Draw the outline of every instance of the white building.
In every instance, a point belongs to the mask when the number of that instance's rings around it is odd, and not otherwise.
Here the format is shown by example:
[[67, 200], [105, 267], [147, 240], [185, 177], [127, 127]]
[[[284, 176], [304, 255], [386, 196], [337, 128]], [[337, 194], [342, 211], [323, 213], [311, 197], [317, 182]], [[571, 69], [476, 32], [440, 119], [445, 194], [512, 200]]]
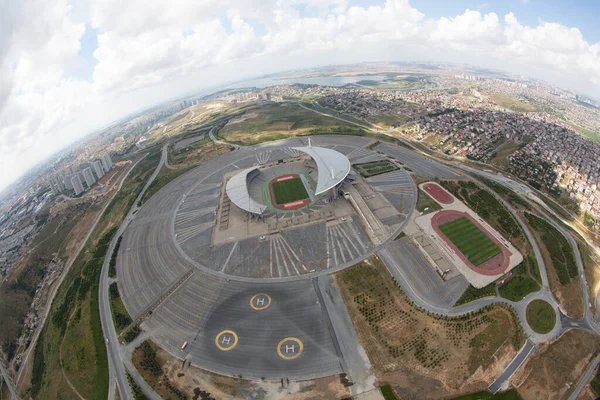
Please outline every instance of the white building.
[[82, 182], [78, 173], [71, 176], [71, 182], [75, 192], [75, 196], [81, 194], [84, 190]]
[[88, 187], [89, 189], [96, 181], [96, 180], [92, 172], [92, 168], [88, 167], [83, 170], [83, 176]]
[[103, 167], [104, 167], [104, 171], [107, 172], [109, 171], [113, 164], [109, 153], [105, 153], [102, 157], [101, 159]]

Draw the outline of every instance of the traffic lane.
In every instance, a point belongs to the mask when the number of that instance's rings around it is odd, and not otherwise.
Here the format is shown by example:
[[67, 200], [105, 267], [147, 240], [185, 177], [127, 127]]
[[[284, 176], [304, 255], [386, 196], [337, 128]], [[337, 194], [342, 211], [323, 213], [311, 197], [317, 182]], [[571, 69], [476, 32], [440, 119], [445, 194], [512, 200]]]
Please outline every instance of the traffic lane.
[[499, 377], [489, 386], [489, 390], [494, 394], [499, 391], [502, 386], [520, 367], [525, 361], [535, 347], [535, 345], [532, 341], [528, 339], [523, 347], [519, 353], [513, 359], [509, 365]]
[[441, 278], [436, 270], [419, 250], [415, 248], [408, 238], [403, 238], [389, 244], [386, 249], [394, 260], [394, 264], [399, 268], [406, 279], [410, 281], [410, 285], [419, 293], [419, 296], [429, 303], [438, 307], [451, 307], [460, 297], [464, 291], [468, 287], [468, 283], [465, 278], [461, 275], [449, 281], [445, 281]]
[[380, 151], [398, 160], [413, 170], [415, 174], [426, 177], [456, 179], [466, 177], [463, 175], [455, 172], [448, 167], [436, 161], [424, 157], [413, 151], [400, 146], [382, 142], [377, 146], [376, 150]]

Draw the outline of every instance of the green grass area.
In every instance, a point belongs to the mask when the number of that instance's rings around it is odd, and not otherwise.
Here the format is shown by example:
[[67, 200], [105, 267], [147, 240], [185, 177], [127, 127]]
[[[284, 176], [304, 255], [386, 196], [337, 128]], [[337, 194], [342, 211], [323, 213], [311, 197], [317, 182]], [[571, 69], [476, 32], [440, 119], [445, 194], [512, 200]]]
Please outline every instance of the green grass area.
[[579, 134], [585, 138], [597, 143], [600, 143], [600, 132], [595, 132], [584, 128], [565, 120], [566, 123], [571, 126], [572, 129]]
[[450, 181], [445, 180], [438, 182], [447, 190], [460, 200], [466, 204], [496, 230], [505, 238], [511, 241], [515, 239], [526, 241], [525, 236], [517, 222], [509, 211], [489, 192], [481, 188], [473, 182], [465, 180], [455, 181]]
[[131, 388], [134, 400], [148, 400], [148, 398], [144, 393], [141, 388], [137, 385], [127, 370], [126, 372], [127, 378], [130, 388]]
[[395, 395], [391, 386], [390, 385], [387, 385], [380, 387], [381, 394], [383, 395], [384, 400], [398, 400], [398, 399]]
[[596, 396], [600, 396], [600, 370], [599, 368], [590, 383], [591, 388], [595, 394]]
[[108, 273], [109, 277], [114, 278], [116, 277], [116, 261], [118, 253], [122, 239], [122, 236], [119, 236], [115, 245], [113, 252], [111, 256]]
[[556, 323], [556, 313], [550, 304], [543, 300], [537, 299], [532, 301], [527, 305], [526, 314], [527, 322], [534, 331], [540, 334], [545, 334], [551, 332]]
[[[310, 133], [318, 133], [333, 130], [359, 130], [354, 125], [304, 108], [294, 102], [270, 102], [246, 109], [233, 118], [224, 126], [218, 130], [218, 136], [224, 140], [234, 144], [243, 144], [247, 145], [285, 138], [291, 136]], [[350, 120], [352, 117], [344, 117]]]
[[416, 208], [419, 212], [426, 213], [436, 211], [442, 209], [441, 205], [434, 200], [428, 195], [419, 188], [417, 191], [417, 199]]
[[30, 244], [26, 253], [23, 265], [11, 278], [0, 283], [0, 342], [8, 360], [12, 359], [18, 350], [17, 339], [22, 334], [22, 324], [28, 312], [37, 289], [53, 259], [66, 260], [65, 247], [72, 238], [71, 233], [81, 218], [88, 210], [93, 211], [95, 207], [86, 202], [70, 206], [51, 219], [47, 210], [41, 211], [35, 218], [39, 227], [44, 225]]
[[467, 217], [460, 217], [450, 222], [440, 225], [439, 228], [442, 232], [473, 265], [479, 265], [499, 254], [501, 250], [496, 243], [492, 240]]
[[524, 258], [523, 262], [512, 270], [513, 278], [511, 279], [499, 288], [499, 292], [502, 297], [515, 302], [522, 300], [528, 294], [539, 291], [541, 288], [541, 278], [536, 259], [532, 254]]
[[366, 163], [354, 164], [353, 166], [364, 178], [369, 177], [393, 171], [399, 169], [395, 164], [387, 160], [382, 161], [377, 161]]
[[498, 94], [494, 94], [489, 97], [495, 102], [495, 103], [502, 107], [518, 112], [529, 112], [536, 111], [536, 107], [530, 104], [522, 102], [518, 100], [505, 96]]
[[110, 284], [109, 290], [111, 311], [113, 320], [117, 334], [119, 334], [125, 328], [131, 324], [132, 320], [123, 303], [118, 289], [117, 282], [114, 282]]
[[305, 199], [309, 197], [303, 182], [300, 177], [289, 179], [283, 181], [273, 182], [272, 187], [275, 197], [276, 204], [280, 204], [279, 205]]
[[510, 203], [513, 207], [522, 208], [527, 210], [531, 210], [531, 207], [528, 202], [518, 195], [512, 190], [505, 186], [501, 184], [491, 180], [478, 177], [480, 179], [492, 190], [498, 194]]
[[481, 298], [494, 296], [496, 295], [495, 286], [493, 283], [479, 289], [469, 285], [465, 291], [457, 301], [454, 305], [456, 307], [470, 302]]
[[572, 279], [577, 277], [578, 273], [577, 266], [572, 248], [567, 240], [556, 228], [546, 221], [530, 213], [525, 213], [526, 218], [531, 226], [539, 235], [551, 258], [554, 269], [555, 268], [559, 280], [562, 285], [568, 284]]
[[164, 164], [156, 178], [148, 188], [142, 197], [140, 205], [144, 203], [157, 192], [170, 182], [187, 172], [194, 167], [192, 166], [175, 170], [167, 169]]
[[[130, 173], [122, 188], [112, 200], [65, 277], [53, 301], [49, 317], [45, 322], [40, 338], [44, 338], [36, 347], [33, 361], [31, 398], [61, 398], [63, 393], [71, 395], [72, 391], [63, 374], [67, 375], [71, 383], [84, 398], [105, 399], [108, 395], [108, 364], [105, 345], [100, 321], [98, 301], [98, 290], [101, 267], [110, 240], [148, 178], [152, 173], [160, 157], [160, 149], [156, 149], [138, 163]], [[68, 346], [60, 346], [66, 334], [69, 339]]]
[[488, 391], [482, 391], [475, 393], [470, 394], [457, 397], [452, 400], [521, 400], [521, 398], [516, 390], [513, 389], [508, 391], [494, 394]]

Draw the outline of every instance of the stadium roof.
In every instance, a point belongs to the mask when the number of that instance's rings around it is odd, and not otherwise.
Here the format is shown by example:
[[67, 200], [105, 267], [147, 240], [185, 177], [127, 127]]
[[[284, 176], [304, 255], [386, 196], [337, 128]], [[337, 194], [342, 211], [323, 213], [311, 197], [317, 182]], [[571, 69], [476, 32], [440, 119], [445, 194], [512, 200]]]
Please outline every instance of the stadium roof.
[[317, 182], [316, 195], [323, 193], [334, 187], [343, 181], [349, 173], [351, 167], [350, 162], [346, 156], [334, 150], [326, 148], [308, 146], [310, 147], [297, 147], [293, 149], [303, 152], [311, 157], [317, 164], [318, 177]]
[[[309, 143], [309, 147], [295, 147], [294, 149], [310, 156], [316, 162], [318, 175], [317, 180], [316, 195], [326, 192], [334, 187], [343, 181], [349, 173], [351, 167], [350, 162], [346, 156], [334, 150], [320, 147], [312, 147]], [[248, 176], [253, 172], [258, 170], [259, 166], [254, 166], [243, 170], [232, 177], [226, 184], [226, 192], [230, 200], [238, 207], [248, 212], [256, 214], [262, 214], [267, 208], [265, 205], [251, 198], [248, 189]]]
[[233, 176], [227, 183], [226, 188], [226, 192], [230, 200], [238, 207], [246, 211], [257, 214], [262, 214], [267, 208], [267, 207], [251, 198], [249, 192], [248, 192], [247, 177], [250, 173], [258, 169], [258, 165], [242, 171]]

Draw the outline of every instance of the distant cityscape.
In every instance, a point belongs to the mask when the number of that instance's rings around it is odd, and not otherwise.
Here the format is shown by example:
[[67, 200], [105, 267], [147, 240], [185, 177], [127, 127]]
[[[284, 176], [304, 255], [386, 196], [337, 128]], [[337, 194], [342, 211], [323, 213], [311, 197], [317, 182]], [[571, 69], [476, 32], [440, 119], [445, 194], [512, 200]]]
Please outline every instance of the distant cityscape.
[[112, 168], [113, 164], [109, 153], [105, 153], [100, 159], [81, 163], [76, 171], [70, 166], [63, 170], [49, 177], [48, 182], [50, 189], [54, 195], [58, 195], [66, 191], [72, 191], [77, 196], [81, 195], [84, 191], [88, 190]]

